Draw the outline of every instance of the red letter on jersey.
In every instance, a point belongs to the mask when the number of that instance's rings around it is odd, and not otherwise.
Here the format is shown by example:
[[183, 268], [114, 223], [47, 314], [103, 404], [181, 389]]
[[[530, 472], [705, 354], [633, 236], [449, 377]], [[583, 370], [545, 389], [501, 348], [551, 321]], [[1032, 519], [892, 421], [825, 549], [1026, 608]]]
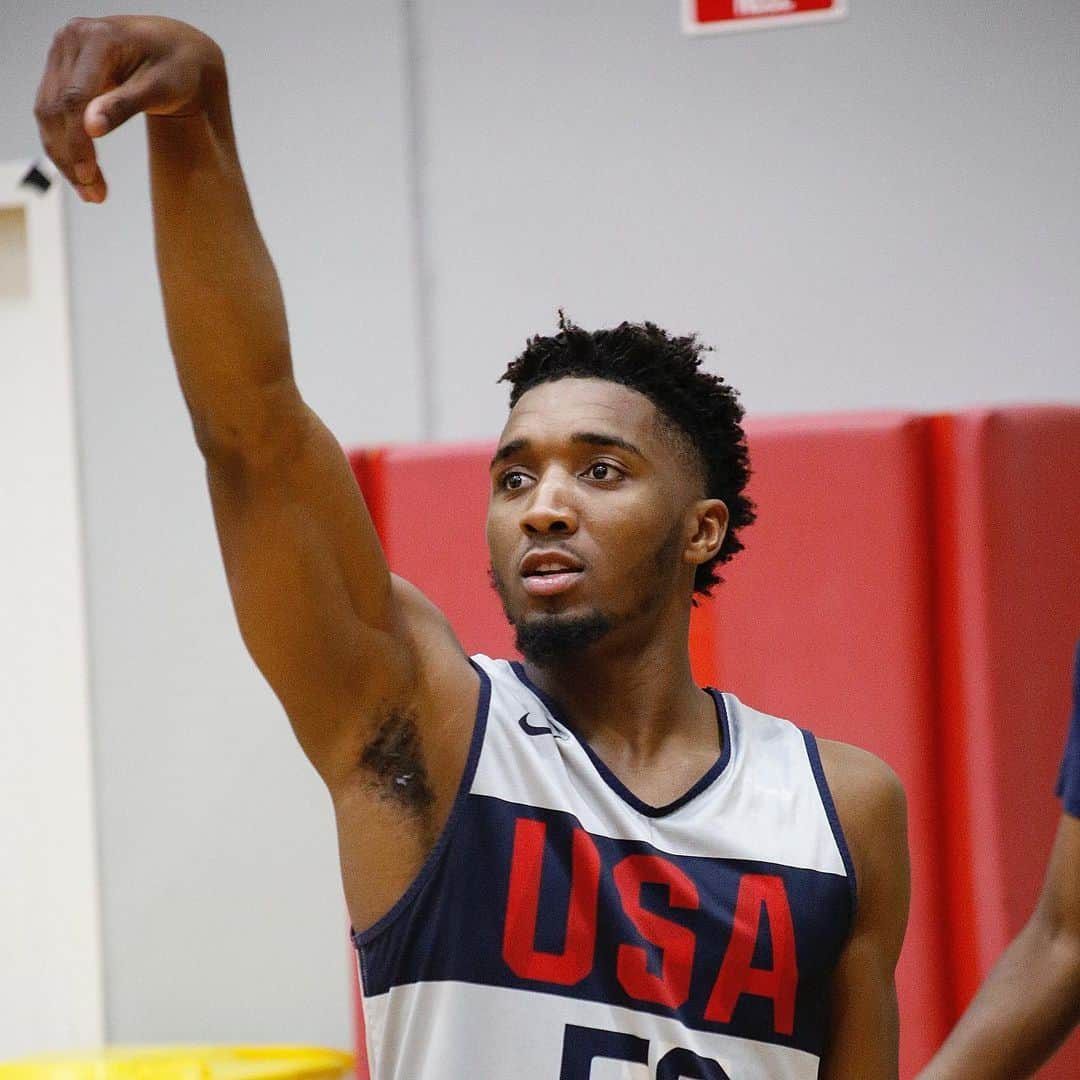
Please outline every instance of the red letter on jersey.
[[642, 883], [658, 883], [668, 886], [670, 907], [696, 909], [699, 902], [697, 890], [692, 880], [676, 866], [661, 857], [649, 855], [631, 855], [620, 861], [613, 872], [623, 909], [643, 938], [662, 949], [661, 972], [659, 976], [648, 971], [646, 950], [640, 946], [620, 945], [617, 956], [617, 978], [629, 995], [639, 1000], [653, 1002], [676, 1010], [688, 1000], [696, 941], [691, 930], [641, 907], [640, 896]]
[[[798, 978], [793, 923], [783, 879], [774, 875], [746, 874], [741, 878], [734, 916], [733, 932], [705, 1012], [706, 1019], [729, 1024], [738, 999], [744, 993], [773, 999], [774, 1030], [779, 1034], [793, 1035], [795, 1000]], [[771, 936], [773, 965], [771, 969], [753, 968], [751, 964], [760, 931], [762, 904], [765, 911]]]
[[570, 894], [564, 948], [558, 955], [534, 949], [547, 825], [543, 822], [521, 818], [516, 822], [503, 945], [503, 958], [519, 977], [573, 986], [592, 970], [595, 949], [600, 862], [599, 852], [587, 832], [574, 828], [572, 841]]

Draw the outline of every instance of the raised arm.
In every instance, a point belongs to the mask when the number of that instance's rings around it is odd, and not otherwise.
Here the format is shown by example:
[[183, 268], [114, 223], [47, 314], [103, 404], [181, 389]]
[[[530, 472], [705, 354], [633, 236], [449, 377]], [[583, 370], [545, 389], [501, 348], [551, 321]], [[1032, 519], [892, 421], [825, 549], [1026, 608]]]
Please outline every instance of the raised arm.
[[[414, 589], [392, 578], [346, 459], [336, 441], [301, 399], [293, 378], [284, 308], [279, 283], [252, 211], [233, 136], [223, 51], [191, 26], [168, 19], [126, 16], [72, 21], [54, 39], [35, 109], [48, 154], [88, 203], [107, 197], [93, 142], [140, 112], [147, 116], [157, 259], [171, 344], [181, 385], [204, 458], [225, 567], [241, 631], [251, 654], [284, 705], [301, 745], [330, 788], [338, 810], [346, 883], [353, 919], [361, 926], [383, 912], [421, 861], [450, 804], [461, 773], [479, 682], [441, 616]], [[402, 769], [404, 785], [384, 756], [371, 751], [390, 735], [416, 759]]]
[[960, 1022], [918, 1080], [1016, 1080], [1033, 1075], [1080, 1020], [1080, 819], [1063, 813], [1052, 851], [1042, 892], [1031, 918], [999, 959]]

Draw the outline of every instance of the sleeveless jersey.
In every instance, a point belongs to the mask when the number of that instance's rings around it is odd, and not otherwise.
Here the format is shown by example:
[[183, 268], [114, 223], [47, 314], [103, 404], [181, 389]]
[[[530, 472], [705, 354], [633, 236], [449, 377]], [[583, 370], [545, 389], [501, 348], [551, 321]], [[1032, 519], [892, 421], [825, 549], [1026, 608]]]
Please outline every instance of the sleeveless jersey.
[[371, 1080], [778, 1080], [816, 1077], [827, 1032], [831, 974], [849, 933], [856, 899], [853, 870], [812, 735], [713, 690], [722, 742], [720, 759], [690, 790], [664, 808], [637, 799], [573, 731], [554, 703], [531, 685], [520, 665], [476, 656], [482, 691], [465, 775], [447, 825], [416, 880], [387, 915], [366, 932], [356, 934]]

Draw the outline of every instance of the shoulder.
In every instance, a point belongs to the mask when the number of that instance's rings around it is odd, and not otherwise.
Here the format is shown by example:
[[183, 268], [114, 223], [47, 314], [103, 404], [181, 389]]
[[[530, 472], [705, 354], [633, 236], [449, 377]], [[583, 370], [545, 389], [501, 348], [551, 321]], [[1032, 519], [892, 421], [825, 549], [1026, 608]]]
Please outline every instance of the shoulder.
[[873, 820], [882, 813], [892, 816], [899, 815], [906, 819], [906, 795], [903, 785], [895, 771], [881, 759], [866, 750], [846, 743], [818, 738], [817, 743], [823, 769], [843, 824], [857, 826], [864, 817]]
[[910, 889], [910, 873], [907, 834], [907, 801], [903, 785], [894, 770], [878, 757], [858, 747], [830, 740], [818, 740], [823, 768], [855, 866], [859, 903], [858, 920], [865, 925], [867, 921], [888, 926], [887, 936], [902, 940]]
[[822, 765], [855, 866], [857, 905], [848, 940], [834, 970], [831, 994], [830, 1046], [823, 1076], [897, 1077], [899, 1019], [895, 988], [895, 971], [905, 935], [910, 898], [910, 872], [907, 846], [906, 799], [903, 786], [893, 769], [872, 753], [844, 743], [820, 739], [819, 749]]
[[391, 586], [405, 638], [413, 656], [415, 676], [408, 697], [408, 703], [416, 713], [421, 729], [421, 740], [430, 746], [433, 768], [440, 768], [443, 761], [455, 762], [451, 772], [456, 789], [457, 764], [471, 740], [478, 708], [483, 699], [483, 677], [469, 659], [445, 615], [414, 585], [392, 574]]
[[430, 677], [433, 673], [435, 683], [450, 682], [471, 699], [477, 676], [468, 663], [468, 657], [445, 614], [415, 585], [395, 575], [391, 575], [391, 586], [395, 607], [404, 625], [405, 635], [424, 673]]

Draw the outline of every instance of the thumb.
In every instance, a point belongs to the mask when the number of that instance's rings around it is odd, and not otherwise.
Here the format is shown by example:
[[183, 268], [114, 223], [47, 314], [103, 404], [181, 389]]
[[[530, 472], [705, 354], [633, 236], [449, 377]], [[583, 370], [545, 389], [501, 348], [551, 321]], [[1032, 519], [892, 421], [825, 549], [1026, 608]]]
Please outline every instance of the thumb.
[[87, 135], [93, 138], [100, 138], [121, 125], [141, 110], [138, 104], [134, 99], [130, 87], [126, 85], [121, 89], [115, 90], [92, 99], [87, 105], [83, 117], [83, 125]]
[[170, 96], [163, 82], [151, 69], [131, 77], [120, 86], [98, 95], [87, 104], [83, 117], [83, 125], [86, 132], [91, 138], [100, 138], [119, 127], [133, 116], [164, 104]]

